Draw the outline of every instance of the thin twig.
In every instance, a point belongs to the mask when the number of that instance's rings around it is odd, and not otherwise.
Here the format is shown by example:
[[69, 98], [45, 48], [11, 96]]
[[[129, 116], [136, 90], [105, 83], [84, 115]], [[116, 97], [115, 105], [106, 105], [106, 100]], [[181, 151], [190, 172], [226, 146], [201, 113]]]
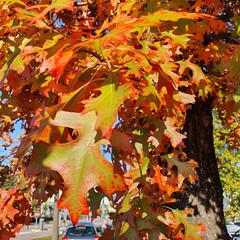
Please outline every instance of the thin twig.
[[102, 62], [106, 62], [106, 60], [99, 54], [88, 49], [84, 48], [80, 48], [76, 51], [79, 52], [83, 52], [88, 53], [100, 60]]

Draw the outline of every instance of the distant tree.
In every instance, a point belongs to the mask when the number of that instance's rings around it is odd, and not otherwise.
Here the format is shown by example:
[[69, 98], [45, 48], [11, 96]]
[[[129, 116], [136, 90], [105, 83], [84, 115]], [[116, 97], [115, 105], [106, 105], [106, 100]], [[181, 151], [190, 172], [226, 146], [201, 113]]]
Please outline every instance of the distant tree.
[[[61, 190], [62, 194], [57, 204], [60, 209], [67, 208], [72, 222], [76, 224], [81, 214], [87, 214], [90, 207], [95, 217], [101, 199], [105, 194], [112, 200], [116, 210], [113, 221], [115, 231], [108, 231], [102, 238], [119, 239], [202, 239], [213, 240], [228, 239], [223, 212], [223, 193], [214, 149], [212, 111], [215, 106], [224, 124], [234, 123], [234, 115], [239, 110], [240, 56], [239, 33], [239, 1], [181, 0], [162, 1], [152, 0], [107, 0], [82, 1], [68, 0], [0, 0], [0, 23], [0, 81], [1, 97], [0, 110], [1, 122], [0, 131], [4, 146], [12, 145], [9, 133], [19, 120], [26, 134], [21, 139], [21, 145], [13, 150], [14, 158], [11, 164], [17, 181], [12, 189], [0, 189], [0, 237], [4, 240], [15, 236], [28, 221], [31, 210], [31, 200], [36, 199], [40, 204]], [[228, 134], [236, 148], [239, 144], [239, 127]], [[110, 156], [108, 160], [102, 153], [103, 146]]]
[[214, 142], [216, 151], [216, 155], [218, 160], [219, 166], [220, 177], [223, 187], [226, 203], [225, 215], [228, 220], [232, 220], [236, 218], [240, 220], [240, 149], [236, 147], [236, 145], [231, 141], [235, 139], [228, 136], [230, 132], [232, 132], [233, 128], [238, 128], [240, 124], [237, 115], [234, 122], [234, 123], [229, 126], [223, 125], [221, 121], [218, 117], [215, 110], [214, 115]]

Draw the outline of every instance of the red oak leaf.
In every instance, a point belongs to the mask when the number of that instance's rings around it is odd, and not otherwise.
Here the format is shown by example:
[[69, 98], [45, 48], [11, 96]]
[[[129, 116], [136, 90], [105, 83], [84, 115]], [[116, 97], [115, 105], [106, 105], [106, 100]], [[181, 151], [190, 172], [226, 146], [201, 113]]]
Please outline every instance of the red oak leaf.
[[180, 144], [181, 144], [183, 139], [187, 137], [186, 136], [177, 132], [176, 127], [173, 126], [173, 124], [174, 124], [172, 119], [170, 118], [166, 118], [168, 119], [164, 122], [166, 126], [166, 130], [164, 132], [165, 135], [169, 138], [171, 142], [173, 147], [175, 147]]
[[134, 89], [131, 84], [124, 84], [117, 87], [115, 82], [117, 77], [113, 74], [110, 74], [107, 80], [106, 84], [99, 88], [101, 95], [92, 99], [84, 101], [85, 105], [84, 113], [95, 110], [97, 114], [98, 121], [96, 127], [102, 130], [102, 135], [108, 138], [111, 136], [113, 124], [116, 122], [117, 118], [118, 108], [124, 100], [134, 93]]
[[172, 153], [172, 154], [163, 155], [162, 157], [168, 162], [168, 166], [170, 169], [174, 166], [177, 166], [178, 170], [178, 174], [181, 174], [179, 175], [183, 177], [178, 180], [183, 181], [184, 179], [182, 178], [188, 178], [190, 182], [193, 182], [198, 179], [198, 176], [194, 169], [198, 166], [196, 162], [192, 160], [185, 162], [180, 161], [176, 155]]
[[[108, 144], [110, 143], [106, 140], [95, 142], [96, 133], [95, 126], [97, 118], [94, 111], [88, 113], [83, 115], [83, 114], [60, 111], [57, 114], [55, 119], [51, 123], [52, 125], [72, 128], [77, 130], [79, 134], [75, 140], [71, 142], [60, 144], [50, 144], [43, 142], [39, 142], [35, 145], [33, 154], [35, 158], [42, 162], [44, 166], [56, 171], [61, 175], [64, 181], [64, 188], [63, 193], [58, 203], [58, 207], [62, 209], [66, 207], [69, 211], [72, 222], [76, 224], [78, 221], [80, 214], [85, 214], [89, 213], [89, 210], [86, 199], [87, 193], [91, 188], [97, 185], [101, 186], [103, 190], [107, 195], [111, 195], [115, 191], [120, 190], [125, 190], [125, 185], [121, 177], [113, 172], [113, 166], [102, 154], [99, 147], [103, 144]], [[39, 168], [37, 161], [36, 161], [32, 168]]]
[[72, 51], [63, 51], [63, 47], [62, 49], [58, 50], [53, 56], [43, 61], [42, 66], [41, 64], [40, 71], [42, 72], [46, 71], [46, 75], [47, 74], [51, 73], [53, 77], [55, 77], [56, 82], [59, 79], [63, 72], [65, 68], [68, 63], [74, 56]]

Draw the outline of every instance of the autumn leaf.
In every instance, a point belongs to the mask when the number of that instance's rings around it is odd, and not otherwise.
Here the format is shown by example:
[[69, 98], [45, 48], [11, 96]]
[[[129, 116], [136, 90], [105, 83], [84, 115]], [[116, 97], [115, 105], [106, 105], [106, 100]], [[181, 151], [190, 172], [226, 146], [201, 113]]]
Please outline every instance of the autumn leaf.
[[[16, 6], [15, 9], [16, 13], [15, 15], [18, 20], [25, 20], [24, 22], [28, 24], [28, 26], [40, 28], [40, 29], [43, 28], [50, 29], [46, 15], [50, 12], [51, 12], [51, 14], [55, 12], [56, 13], [65, 9], [71, 11], [75, 10], [73, 5], [75, 1], [76, 0], [65, 0], [67, 1], [59, 0], [54, 0], [49, 3], [51, 4], [34, 4], [30, 5], [28, 4], [25, 8]], [[13, 30], [16, 28], [21, 28], [22, 26], [20, 23], [17, 27], [13, 25], [14, 26], [9, 27], [9, 30]], [[20, 1], [14, 0], [14, 2], [16, 2], [20, 4], [25, 5], [25, 4]]]
[[44, 50], [49, 49], [55, 46], [57, 43], [61, 38], [61, 34], [58, 34], [51, 37], [53, 38], [49, 39], [48, 39], [44, 42], [43, 47]]
[[[137, 180], [137, 181], [141, 181], [141, 177], [143, 179], [145, 179], [145, 175], [147, 174], [147, 170], [149, 165], [149, 160], [148, 158], [143, 156], [144, 155], [140, 153], [140, 158], [138, 162], [135, 162], [131, 163], [131, 165], [130, 169], [126, 172], [124, 176], [125, 176], [126, 182], [129, 186], [130, 187], [136, 190], [136, 187], [138, 186], [134, 186], [133, 182]], [[140, 148], [139, 146], [136, 148]]]
[[[20, 54], [18, 54], [16, 58], [14, 60], [11, 65], [11, 69], [17, 71], [18, 74], [23, 72], [25, 68], [25, 62], [22, 55]], [[19, 50], [22, 51], [26, 45], [30, 42], [31, 38], [24, 38], [22, 41], [21, 46], [20, 44]]]
[[122, 43], [123, 44], [127, 42], [127, 37], [125, 33], [129, 33], [133, 28], [133, 26], [129, 24], [123, 25], [120, 24], [112, 30], [108, 31], [110, 32], [105, 35], [105, 36], [101, 38], [101, 45], [104, 49], [105, 48], [111, 44], [116, 44], [116, 42]]
[[160, 10], [155, 12], [152, 14], [148, 14], [150, 15], [140, 17], [136, 24], [138, 27], [138, 24], [146, 27], [155, 26], [159, 26], [161, 25], [161, 21], [169, 21], [176, 22], [180, 19], [196, 19], [205, 18], [208, 16], [204, 14], [194, 13], [180, 12], [175, 12], [167, 10]]
[[96, 132], [95, 127], [97, 117], [93, 111], [83, 115], [83, 114], [60, 111], [57, 114], [55, 119], [51, 123], [52, 125], [72, 128], [78, 130], [79, 136], [74, 141], [62, 144], [49, 144], [45, 142], [40, 142], [35, 144], [33, 154], [38, 161], [41, 161], [44, 166], [56, 171], [61, 175], [65, 183], [63, 193], [58, 202], [58, 207], [62, 209], [67, 208], [70, 214], [72, 222], [76, 224], [79, 218], [80, 214], [85, 214], [89, 213], [89, 210], [86, 199], [87, 193], [92, 187], [100, 185], [105, 193], [109, 195], [118, 190], [125, 190], [125, 184], [119, 175], [113, 173], [113, 167], [111, 163], [104, 158], [100, 150], [100, 146], [103, 144], [109, 144], [107, 140], [102, 140], [95, 143]]
[[1, 208], [0, 214], [0, 218], [2, 221], [4, 225], [5, 225], [9, 224], [10, 220], [14, 221], [14, 217], [19, 211], [13, 207], [14, 202], [16, 197], [15, 196], [16, 192], [17, 194], [17, 190], [15, 189], [11, 189], [7, 191], [2, 189], [0, 189], [1, 196], [0, 201], [0, 210]]
[[191, 240], [203, 240], [203, 237], [200, 236], [201, 232], [206, 231], [206, 228], [201, 224], [193, 224], [188, 221], [187, 217], [192, 211], [191, 209], [185, 210], [176, 210], [172, 209], [173, 214], [176, 220], [176, 224], [178, 225], [183, 224], [185, 233], [184, 235], [184, 239]]
[[170, 169], [174, 166], [177, 166], [178, 170], [178, 174], [179, 174], [183, 177], [182, 179], [183, 181], [183, 178], [188, 178], [191, 183], [198, 179], [198, 176], [194, 169], [198, 166], [196, 162], [192, 160], [186, 161], [184, 162], [179, 160], [177, 156], [173, 153], [169, 154], [167, 154], [162, 156], [162, 158], [166, 160], [168, 162], [168, 166]]
[[162, 36], [170, 38], [172, 42], [173, 47], [180, 45], [185, 49], [186, 49], [188, 45], [188, 41], [191, 39], [189, 37], [193, 35], [191, 34], [187, 34], [189, 33], [178, 35], [177, 35], [173, 33], [175, 29], [174, 30], [162, 32], [161, 34]]
[[[34, 199], [38, 200], [39, 203], [43, 203], [43, 202], [47, 201], [48, 198], [53, 196], [53, 194], [57, 194], [58, 193], [57, 188], [60, 189], [62, 189], [62, 181], [63, 181], [61, 177], [57, 172], [50, 170], [46, 168], [44, 169], [41, 165], [40, 169], [39, 167], [40, 173], [34, 178], [34, 182], [33, 183], [35, 187], [34, 191], [33, 191], [32, 195]], [[26, 170], [26, 174], [30, 176], [32, 176], [31, 168], [30, 168]]]
[[182, 61], [183, 60], [176, 62], [180, 65], [179, 70], [180, 75], [184, 75], [183, 74], [186, 69], [190, 69], [192, 70], [192, 74], [191, 78], [192, 82], [196, 84], [198, 87], [201, 82], [202, 79], [205, 83], [208, 83], [209, 81], [208, 77], [204, 74], [202, 69], [196, 64], [190, 62], [191, 58], [190, 56], [188, 60]]
[[160, 99], [159, 100], [161, 99], [161, 95], [159, 93], [157, 89], [157, 87], [156, 83], [155, 83], [151, 80], [156, 76], [147, 76], [146, 79], [148, 81], [148, 85], [145, 87], [144, 87], [143, 91], [143, 95], [145, 96], [149, 96], [151, 94], [156, 98]]
[[180, 133], [176, 130], [176, 127], [174, 127], [174, 122], [171, 118], [167, 118], [165, 122], [164, 122], [166, 126], [166, 129], [164, 130], [164, 134], [169, 138], [173, 146], [174, 147], [175, 147], [180, 144], [181, 144], [184, 138], [186, 138], [186, 136]]
[[131, 95], [133, 94], [134, 90], [131, 84], [126, 84], [120, 85], [116, 87], [117, 76], [111, 73], [103, 86], [98, 89], [101, 93], [100, 96], [89, 99], [84, 101], [85, 107], [84, 113], [94, 110], [96, 111], [98, 120], [96, 124], [97, 129], [101, 129], [103, 136], [108, 138], [111, 136], [112, 128], [113, 124], [116, 122], [118, 109], [121, 103]]
[[240, 63], [239, 65], [240, 57], [240, 47], [239, 45], [237, 46], [232, 46], [232, 51], [230, 48], [231, 46], [229, 46], [229, 56], [227, 56], [227, 62], [224, 58], [222, 59], [221, 60], [220, 64], [214, 67], [214, 69], [223, 73], [226, 71], [227, 71], [227, 76], [230, 78], [234, 78], [235, 76], [238, 80], [239, 83], [240, 79], [239, 75], [240, 67]]
[[92, 188], [88, 193], [87, 201], [89, 206], [91, 210], [92, 216], [94, 218], [98, 216], [99, 214], [99, 210], [101, 210], [100, 207], [101, 200], [105, 197], [106, 197], [106, 194], [102, 191], [98, 191], [98, 188], [96, 191], [96, 188]]
[[175, 100], [182, 103], [186, 104], [195, 103], [195, 95], [189, 94], [179, 91], [177, 93], [173, 94], [173, 96], [174, 100]]
[[11, 219], [13, 222], [14, 220], [15, 215], [19, 212], [15, 207], [14, 209], [14, 204], [15, 200], [16, 200], [14, 196], [11, 196], [11, 200], [10, 198], [7, 204], [7, 205], [6, 209], [5, 207], [2, 213], [3, 222], [4, 226], [5, 224], [7, 225]]
[[131, 198], [135, 195], [133, 194], [137, 194], [133, 191], [131, 191], [127, 193], [124, 197], [123, 201], [121, 202], [121, 206], [118, 212], [119, 213], [123, 213], [127, 212], [131, 210]]
[[[187, 220], [190, 211], [173, 210], [168, 207], [184, 189], [183, 180], [187, 179], [192, 183], [198, 178], [195, 169], [199, 166], [184, 153], [189, 151], [184, 139], [191, 141], [192, 136], [185, 133], [183, 127], [186, 121], [186, 114], [191, 113], [190, 107], [199, 104], [198, 99], [210, 108], [216, 105], [229, 125], [233, 120], [233, 111], [239, 107], [239, 63], [240, 53], [238, 33], [240, 32], [238, 15], [230, 16], [223, 3], [219, 0], [175, 1], [163, 1], [113, 0], [109, 1], [51, 0], [32, 1], [22, 0], [0, 0], [2, 11], [0, 11], [0, 60], [0, 132], [5, 146], [13, 145], [9, 138], [17, 123], [21, 123], [25, 134], [19, 146], [11, 146], [13, 155], [19, 160], [12, 160], [12, 164], [15, 168], [15, 175], [20, 176], [24, 186], [35, 186], [35, 190], [26, 187], [21, 191], [5, 191], [0, 189], [0, 240], [7, 240], [15, 235], [25, 223], [24, 217], [31, 212], [28, 200], [23, 198], [30, 193], [32, 198], [42, 202], [54, 193], [64, 190], [57, 206], [69, 209], [72, 222], [77, 223], [80, 214], [89, 213], [89, 208], [96, 213], [102, 196], [114, 194], [114, 203], [117, 210], [113, 231], [103, 233], [109, 239], [143, 239], [145, 234], [150, 239], [201, 239], [199, 233], [205, 229], [200, 225], [192, 224]], [[238, 143], [237, 127], [229, 140], [233, 145]], [[103, 145], [108, 147], [110, 154], [102, 153]], [[224, 233], [224, 229], [215, 230], [219, 236]], [[202, 219], [207, 223], [214, 220], [209, 214], [209, 219]], [[95, 192], [96, 187], [103, 189], [99, 193]], [[230, 12], [236, 10], [228, 5]], [[4, 178], [0, 178], [0, 183], [6, 182]], [[219, 210], [218, 217], [224, 217]], [[214, 95], [214, 101], [208, 101]], [[113, 158], [110, 164], [109, 154]], [[177, 200], [174, 207], [179, 205]], [[1, 156], [0, 160], [7, 157]]]
[[165, 73], [169, 76], [170, 76], [174, 84], [175, 87], [177, 83], [179, 86], [179, 80], [181, 77], [182, 76], [176, 73], [176, 72], [178, 68], [177, 64], [172, 62], [168, 62], [170, 63], [165, 63], [161, 64], [161, 67], [164, 72]]
[[234, 15], [232, 18], [232, 20], [236, 27], [234, 30], [236, 30], [233, 32], [237, 35], [235, 36], [239, 36], [240, 32], [240, 18], [238, 13], [236, 11]]
[[11, 55], [8, 60], [2, 67], [0, 70], [0, 86], [2, 85], [4, 81], [7, 76], [10, 69], [17, 71], [18, 73], [22, 73], [23, 72], [25, 68], [25, 64], [23, 59], [22, 58], [21, 54], [20, 54], [22, 50], [27, 44], [31, 39], [25, 38], [19, 40], [19, 46], [12, 46], [11, 49]]
[[131, 138], [129, 137], [125, 134], [121, 132], [115, 130], [114, 129], [110, 138], [110, 140], [111, 144], [115, 147], [118, 147], [116, 148], [125, 152], [132, 153], [134, 150], [134, 148], [131, 143]]
[[[116, 44], [116, 42], [122, 43], [122, 44], [127, 42], [127, 35], [131, 32], [139, 31], [143, 31], [143, 29], [147, 29], [149, 27], [156, 26], [160, 26], [160, 21], [171, 21], [175, 22], [182, 18], [187, 19], [193, 19], [206, 18], [207, 15], [193, 13], [179, 12], [174, 12], [166, 10], [160, 10], [146, 16], [142, 16], [137, 19], [133, 19], [126, 16], [125, 17], [117, 15], [110, 23], [104, 25], [105, 29], [113, 28], [108, 30], [101, 39], [101, 46], [104, 47], [108, 46], [111, 42]], [[190, 34], [186, 34], [179, 37], [175, 36], [176, 42], [180, 43], [185, 49], [186, 46], [186, 41], [188, 41], [188, 36], [192, 36]], [[171, 37], [174, 38], [174, 36], [172, 33]], [[167, 32], [166, 35], [170, 36]], [[113, 27], [115, 23], [116, 27]]]
[[51, 4], [50, 4], [49, 8], [55, 9], [56, 12], [61, 11], [63, 9], [73, 10], [73, 2], [74, 4], [75, 0], [52, 0]]
[[157, 183], [158, 186], [160, 190], [165, 191], [167, 190], [166, 181], [167, 177], [161, 174], [160, 169], [161, 171], [161, 168], [158, 164], [155, 168], [154, 166], [155, 173], [153, 177], [152, 178], [152, 182], [150, 183], [154, 184], [152, 183]]
[[5, 1], [1, 0], [0, 3], [0, 4], [5, 3], [6, 5], [10, 4], [14, 4], [15, 3], [20, 4], [24, 6], [25, 6], [25, 3], [23, 1], [19, 0], [7, 0]]
[[68, 63], [74, 56], [72, 51], [63, 51], [64, 46], [63, 48], [59, 50], [52, 56], [51, 57], [44, 60], [40, 68], [41, 73], [42, 72], [46, 72], [44, 73], [47, 74], [51, 73], [52, 76], [58, 81], [62, 74], [65, 68]]
[[1, 240], [7, 240], [16, 236], [24, 225], [28, 225], [30, 220], [29, 215], [31, 211], [30, 209], [30, 205], [27, 199], [26, 199], [18, 188], [18, 184], [14, 188], [7, 190], [0, 188], [0, 232]]

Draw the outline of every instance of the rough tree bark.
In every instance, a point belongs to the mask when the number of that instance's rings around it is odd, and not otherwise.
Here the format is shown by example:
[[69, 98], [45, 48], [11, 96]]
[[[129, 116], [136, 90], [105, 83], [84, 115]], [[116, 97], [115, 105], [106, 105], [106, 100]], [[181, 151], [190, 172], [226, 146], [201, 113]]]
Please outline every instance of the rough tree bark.
[[201, 235], [207, 240], [226, 240], [230, 239], [227, 233], [223, 210], [223, 192], [220, 180], [215, 154], [213, 138], [213, 129], [211, 107], [212, 100], [210, 99], [203, 101], [197, 98], [196, 104], [192, 106], [192, 108], [188, 110], [184, 130], [187, 134], [187, 138], [185, 142], [186, 148], [186, 152], [189, 158], [191, 158], [198, 162], [198, 167], [197, 171], [199, 175], [199, 180], [196, 184], [189, 187], [183, 198], [180, 202], [181, 208], [190, 207], [194, 208], [194, 213], [191, 217], [191, 222], [198, 223], [202, 222], [207, 227], [207, 231]]

